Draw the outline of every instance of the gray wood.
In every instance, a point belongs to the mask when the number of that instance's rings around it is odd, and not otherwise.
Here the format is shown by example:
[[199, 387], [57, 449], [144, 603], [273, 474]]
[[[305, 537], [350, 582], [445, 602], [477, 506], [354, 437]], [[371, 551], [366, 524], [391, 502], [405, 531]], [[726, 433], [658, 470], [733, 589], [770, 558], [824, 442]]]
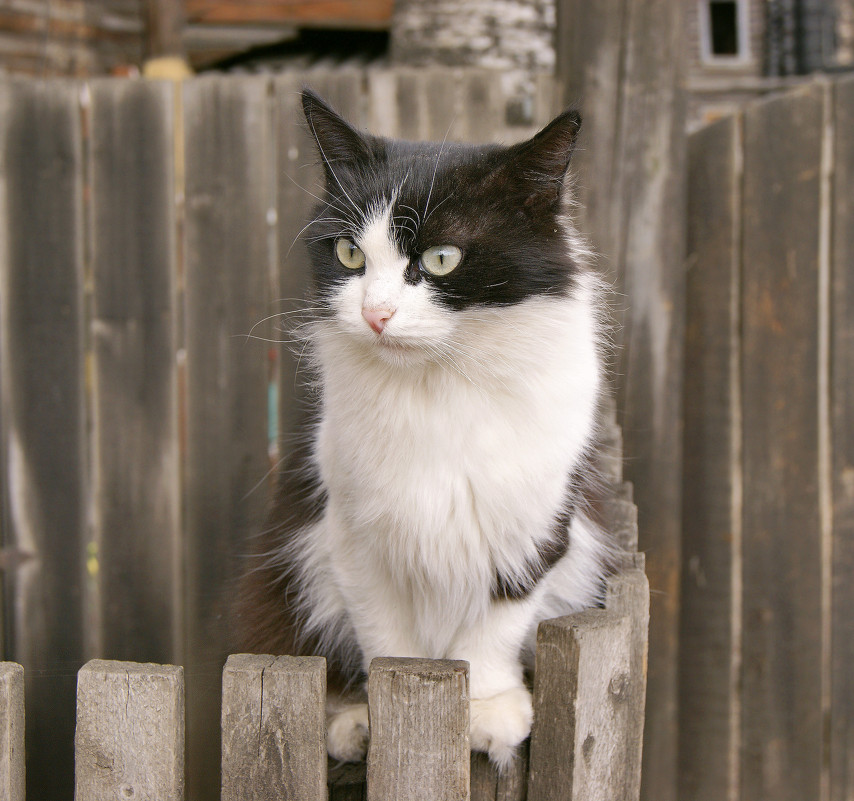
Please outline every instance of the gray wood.
[[76, 768], [75, 801], [113, 801], [118, 798], [155, 798], [159, 801], [184, 801], [184, 690], [183, 667], [100, 660], [91, 660], [79, 671], [77, 693], [77, 725], [75, 739]]
[[4, 546], [35, 556], [4, 575], [3, 584], [8, 606], [16, 612], [6, 616], [5, 628], [13, 657], [27, 669], [27, 748], [29, 752], [27, 784], [32, 798], [70, 797], [73, 772], [73, 708], [75, 672], [84, 660], [85, 603], [88, 589], [82, 570], [87, 539], [87, 497], [88, 489], [84, 339], [84, 257], [80, 85], [72, 81], [7, 82], [0, 87], [2, 154], [0, 296], [3, 476]]
[[93, 401], [95, 517], [93, 535], [101, 556], [98, 575], [100, 619], [99, 653], [122, 659], [163, 662], [179, 661], [182, 630], [180, 499], [176, 357], [176, 261], [173, 153], [173, 88], [167, 83], [96, 81], [91, 86], [92, 183], [91, 188]]
[[630, 500], [625, 500], [618, 498], [612, 498], [603, 502], [603, 516], [608, 533], [613, 537], [618, 547], [625, 551], [632, 552], [636, 551], [638, 546], [638, 513], [636, 505]]
[[525, 801], [527, 794], [529, 740], [525, 740], [511, 764], [504, 772], [499, 773], [486, 754], [475, 752], [471, 753], [471, 801]]
[[261, 529], [267, 503], [262, 481], [267, 473], [269, 365], [266, 344], [245, 338], [255, 323], [268, 315], [275, 280], [270, 261], [268, 231], [270, 150], [275, 142], [270, 129], [269, 84], [265, 78], [211, 76], [183, 84], [186, 149], [186, 212], [184, 248], [186, 333], [186, 451], [185, 486], [187, 647], [189, 758], [193, 768], [190, 791], [194, 797], [214, 797], [219, 790], [220, 739], [218, 710], [221, 670], [228, 652], [232, 581], [240, 569], [240, 557], [249, 551], [248, 535]]
[[833, 464], [833, 512], [831, 598], [831, 672], [829, 780], [831, 801], [850, 801], [854, 796], [854, 645], [854, 480], [854, 346], [854, 224], [854, 141], [850, 134], [854, 127], [854, 80], [850, 76], [835, 82], [835, 153], [833, 163], [833, 202], [831, 223], [833, 233], [831, 275], [832, 318], [830, 371], [832, 378], [830, 423], [832, 434]]
[[742, 307], [743, 466], [744, 486], [742, 685], [741, 793], [752, 801], [819, 798], [823, 757], [822, 672], [822, 555], [819, 474], [819, 222], [823, 104], [821, 87], [813, 87], [749, 107], [744, 118], [743, 302]]
[[558, 17], [558, 77], [565, 80], [567, 103], [581, 103], [584, 120], [577, 160], [583, 227], [602, 256], [603, 268], [621, 296], [630, 298], [618, 313], [616, 388], [626, 452], [625, 474], [634, 484], [641, 528], [640, 547], [648, 553], [648, 570], [653, 591], [646, 745], [644, 751], [644, 797], [653, 801], [676, 801], [677, 706], [676, 699], [677, 676], [681, 497], [681, 388], [684, 305], [684, 201], [685, 129], [683, 1], [679, 0], [561, 0]]
[[24, 701], [24, 672], [22, 667], [16, 663], [2, 662], [0, 666], [0, 797], [8, 801], [25, 801], [25, 787], [24, 736], [25, 732]]
[[738, 764], [740, 617], [741, 487], [740, 363], [741, 117], [730, 117], [692, 135], [689, 144], [687, 237], [688, 263], [686, 343], [683, 524], [683, 569], [681, 589], [679, 732], [680, 736], [679, 797], [708, 801], [731, 797], [737, 790]]
[[608, 579], [605, 603], [607, 611], [625, 616], [629, 622], [629, 671], [619, 693], [628, 710], [624, 728], [623, 758], [619, 761], [616, 772], [622, 773], [623, 793], [621, 797], [627, 801], [635, 801], [640, 797], [645, 705], [648, 658], [648, 644], [650, 597], [649, 585], [643, 566], [639, 565], [633, 568], [628, 567]]
[[442, 799], [446, 801], [469, 800], [470, 790], [468, 662], [447, 660], [375, 658], [370, 667], [368, 685], [371, 734], [367, 762], [368, 801], [396, 801], [409, 798]]
[[531, 736], [528, 801], [593, 801], [628, 798], [625, 771], [626, 732], [630, 713], [635, 711], [628, 699], [631, 663], [631, 623], [627, 616], [603, 610], [590, 610], [574, 615], [542, 622], [538, 628], [534, 696], [535, 718]]
[[222, 719], [222, 801], [272, 801], [276, 799], [299, 801], [325, 801], [327, 792], [326, 715], [326, 663], [323, 657], [256, 656], [242, 654], [229, 657], [223, 672]]

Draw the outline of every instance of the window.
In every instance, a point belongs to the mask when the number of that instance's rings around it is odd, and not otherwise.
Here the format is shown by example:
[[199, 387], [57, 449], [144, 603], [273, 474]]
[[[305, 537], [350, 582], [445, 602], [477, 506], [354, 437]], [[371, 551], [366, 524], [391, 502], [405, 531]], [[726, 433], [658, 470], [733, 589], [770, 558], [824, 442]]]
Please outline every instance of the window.
[[749, 0], [699, 0], [699, 19], [700, 49], [702, 61], [711, 64], [741, 64], [749, 59], [749, 39], [748, 34]]

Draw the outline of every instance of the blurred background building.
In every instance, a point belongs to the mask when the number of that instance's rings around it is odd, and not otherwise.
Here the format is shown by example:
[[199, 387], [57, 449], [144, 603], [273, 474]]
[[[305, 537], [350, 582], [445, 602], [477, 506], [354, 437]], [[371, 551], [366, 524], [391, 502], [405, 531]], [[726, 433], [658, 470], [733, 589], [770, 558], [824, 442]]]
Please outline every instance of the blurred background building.
[[[533, 74], [553, 71], [556, 60], [554, 33], [561, 6], [559, 0], [293, 0], [183, 0], [6, 0], [0, 7], [0, 67], [4, 72], [46, 76], [134, 75], [148, 59], [166, 54], [183, 56], [194, 70], [279, 70], [321, 63], [476, 66], [501, 69], [511, 96], [507, 115], [523, 123]], [[812, 72], [854, 69], [854, 0], [685, 0], [688, 50], [689, 127], [728, 113], [746, 100], [797, 82]]]

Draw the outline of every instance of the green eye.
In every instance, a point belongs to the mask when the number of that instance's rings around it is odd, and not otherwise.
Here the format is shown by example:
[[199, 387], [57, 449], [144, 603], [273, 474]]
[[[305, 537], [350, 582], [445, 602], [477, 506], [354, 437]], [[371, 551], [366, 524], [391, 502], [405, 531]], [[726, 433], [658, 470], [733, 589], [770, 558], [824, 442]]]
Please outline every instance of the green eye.
[[432, 275], [441, 276], [447, 275], [455, 269], [459, 264], [462, 258], [462, 252], [458, 247], [451, 245], [441, 245], [428, 248], [422, 255], [420, 261], [422, 268]]
[[365, 255], [351, 240], [342, 237], [336, 240], [335, 247], [336, 256], [342, 265], [349, 269], [357, 270], [363, 267], [365, 263]]

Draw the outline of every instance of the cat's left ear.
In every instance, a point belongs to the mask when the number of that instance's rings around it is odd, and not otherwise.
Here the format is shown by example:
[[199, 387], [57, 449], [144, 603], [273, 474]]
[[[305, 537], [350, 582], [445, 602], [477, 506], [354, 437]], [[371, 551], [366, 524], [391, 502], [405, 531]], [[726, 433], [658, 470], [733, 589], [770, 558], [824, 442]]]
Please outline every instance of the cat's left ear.
[[520, 189], [524, 195], [523, 204], [530, 209], [557, 208], [563, 196], [564, 180], [576, 145], [582, 118], [577, 110], [570, 109], [557, 117], [531, 139], [510, 148], [508, 155]]

